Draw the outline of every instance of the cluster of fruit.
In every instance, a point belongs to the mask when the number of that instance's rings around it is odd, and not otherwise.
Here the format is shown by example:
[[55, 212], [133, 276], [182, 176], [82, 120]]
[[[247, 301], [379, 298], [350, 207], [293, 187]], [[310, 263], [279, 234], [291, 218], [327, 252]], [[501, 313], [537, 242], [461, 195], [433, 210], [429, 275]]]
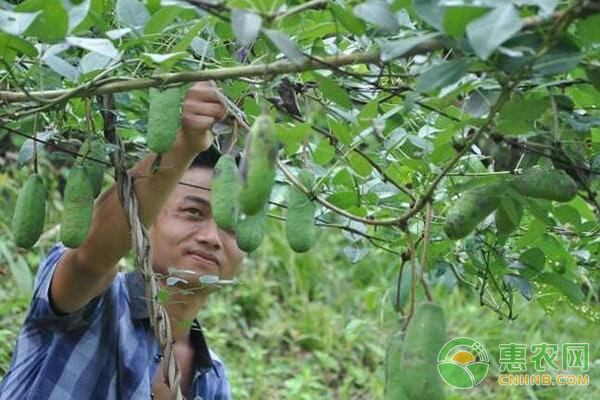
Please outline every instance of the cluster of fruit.
[[[275, 181], [275, 162], [277, 157], [278, 145], [274, 123], [268, 115], [261, 115], [255, 121], [248, 134], [241, 166], [239, 170], [232, 154], [222, 154], [215, 167], [211, 189], [211, 205], [213, 217], [218, 227], [227, 231], [235, 231], [237, 244], [243, 251], [250, 252], [258, 248], [262, 241], [265, 232], [269, 198]], [[168, 151], [173, 144], [180, 125], [180, 105], [187, 86], [162, 90], [150, 89], [150, 102], [147, 140], [149, 149], [159, 154]], [[307, 252], [316, 242], [316, 228], [314, 224], [314, 215], [316, 207], [306, 194], [295, 188], [291, 188], [288, 195], [286, 228], [288, 240], [293, 250], [299, 252]], [[308, 171], [301, 171], [299, 177], [306, 188], [311, 189], [313, 179]]]
[[476, 187], [465, 192], [455, 204], [449, 210], [444, 228], [446, 235], [451, 239], [459, 239], [463, 238], [473, 231], [478, 224], [495, 211], [495, 224], [499, 235], [507, 235], [517, 229], [523, 214], [523, 205], [510, 195], [510, 191], [514, 190], [521, 195], [533, 198], [538, 198], [562, 202], [568, 202], [576, 196], [578, 188], [576, 182], [562, 170], [535, 166], [525, 170], [522, 174], [512, 177], [501, 182]]
[[[65, 246], [74, 248], [79, 246], [84, 240], [90, 228], [93, 214], [93, 206], [94, 200], [100, 192], [104, 170], [104, 164], [97, 162], [106, 160], [106, 151], [103, 143], [99, 140], [92, 139], [85, 142], [82, 149], [85, 156], [82, 163], [74, 166], [68, 174], [64, 195], [64, 207], [60, 227], [60, 239]], [[43, 180], [39, 174], [35, 173], [28, 177], [18, 196], [12, 222], [12, 228], [16, 243], [19, 247], [30, 248], [37, 242], [43, 230], [46, 210], [46, 187]]]
[[[255, 121], [248, 134], [241, 166], [239, 172], [234, 157], [230, 154], [223, 154], [216, 164], [211, 190], [211, 208], [216, 223], [222, 230], [235, 231], [237, 243], [242, 251], [253, 252], [261, 243], [265, 232], [269, 199], [275, 180], [275, 164], [278, 148], [275, 125], [270, 116], [261, 115]], [[85, 239], [91, 225], [93, 214], [93, 203], [100, 191], [105, 166], [98, 162], [106, 159], [106, 148], [100, 140], [87, 140], [81, 151], [85, 156], [82, 162], [72, 168], [67, 179], [64, 198], [64, 209], [61, 222], [60, 238], [64, 245], [72, 248], [79, 247]], [[45, 217], [46, 188], [42, 179], [38, 174], [31, 174], [19, 194], [13, 219], [13, 232], [18, 246], [28, 248], [35, 244], [42, 233]], [[151, 89], [147, 140], [149, 149], [159, 154], [166, 152], [172, 147], [180, 122], [181, 88], [162, 90]], [[286, 228], [288, 241], [295, 252], [307, 252], [316, 242], [316, 227], [314, 223], [315, 205], [306, 193], [291, 186], [288, 193]], [[304, 169], [297, 177], [309, 191], [313, 185], [313, 176]]]
[[[222, 154], [215, 167], [211, 189], [211, 206], [214, 220], [219, 228], [229, 231], [235, 231], [237, 244], [242, 251], [251, 252], [260, 246], [264, 235], [270, 195], [275, 181], [275, 164], [278, 146], [274, 123], [268, 115], [261, 115], [256, 119], [247, 136], [244, 153], [239, 171], [234, 158], [231, 154]], [[315, 205], [307, 194], [294, 187], [290, 187], [288, 192], [286, 225], [287, 239], [292, 249], [297, 252], [307, 252], [316, 242], [316, 228], [314, 223]], [[313, 184], [313, 176], [306, 170], [302, 170], [298, 178], [309, 191]]]

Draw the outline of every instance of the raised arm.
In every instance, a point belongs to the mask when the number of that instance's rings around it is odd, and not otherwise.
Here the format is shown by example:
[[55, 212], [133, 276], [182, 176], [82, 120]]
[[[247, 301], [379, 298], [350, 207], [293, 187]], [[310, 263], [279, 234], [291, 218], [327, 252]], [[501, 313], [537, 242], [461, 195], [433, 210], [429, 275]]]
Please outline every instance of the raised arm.
[[[56, 267], [51, 286], [50, 294], [53, 305], [59, 311], [65, 313], [73, 312], [85, 306], [90, 300], [103, 292], [110, 284], [118, 272], [117, 262], [131, 249], [131, 239], [129, 226], [118, 196], [116, 183], [102, 194], [95, 204], [93, 222], [87, 237], [81, 247], [67, 250]], [[187, 93], [184, 101], [182, 115], [182, 127], [170, 151], [163, 154], [160, 167], [153, 175], [150, 168], [156, 156], [153, 152], [130, 170], [131, 175], [139, 179], [134, 179], [134, 187], [139, 200], [141, 221], [147, 226], [151, 226], [172, 191], [197, 154], [209, 148], [213, 138], [210, 129], [215, 120], [223, 116], [225, 111], [213, 90], [207, 82], [197, 82]]]

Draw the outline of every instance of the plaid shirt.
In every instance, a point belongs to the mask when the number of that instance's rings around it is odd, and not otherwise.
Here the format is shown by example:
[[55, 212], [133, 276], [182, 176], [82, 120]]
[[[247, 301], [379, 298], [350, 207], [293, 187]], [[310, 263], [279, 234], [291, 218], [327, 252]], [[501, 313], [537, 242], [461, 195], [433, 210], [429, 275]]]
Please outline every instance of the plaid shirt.
[[[84, 308], [72, 313], [58, 315], [50, 304], [48, 294], [54, 269], [66, 248], [59, 243], [52, 248], [40, 265], [36, 278], [31, 306], [17, 340], [9, 370], [0, 384], [0, 400], [84, 400], [88, 399], [117, 400], [151, 400], [151, 388], [162, 357], [149, 321], [142, 280], [137, 272], [119, 273], [105, 292], [93, 299]], [[208, 347], [198, 321], [194, 320], [190, 338], [195, 347], [193, 380], [186, 395], [187, 400], [231, 400], [230, 388], [223, 363]]]

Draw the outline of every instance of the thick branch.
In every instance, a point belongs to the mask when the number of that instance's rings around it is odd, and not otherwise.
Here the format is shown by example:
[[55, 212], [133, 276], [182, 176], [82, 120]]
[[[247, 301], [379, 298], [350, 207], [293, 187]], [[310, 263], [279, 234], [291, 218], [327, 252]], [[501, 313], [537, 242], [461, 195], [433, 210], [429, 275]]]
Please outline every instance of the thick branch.
[[[143, 78], [137, 79], [125, 78], [121, 81], [113, 81], [105, 84], [99, 83], [96, 87], [83, 90], [76, 94], [77, 97], [82, 97], [128, 91], [178, 83], [212, 80], [217, 81], [236, 78], [265, 76], [299, 72], [319, 69], [323, 69], [323, 63], [338, 66], [379, 62], [379, 51], [370, 51], [322, 58], [320, 62], [309, 60], [299, 63], [284, 60], [272, 63], [249, 66], [230, 67], [210, 70], [187, 71], [183, 72], [158, 74], [152, 78]], [[43, 99], [50, 100], [65, 96], [76, 89], [64, 89], [60, 90], [38, 91], [30, 92], [31, 96]], [[32, 100], [23, 92], [0, 91], [0, 101], [9, 102], [22, 102]], [[414, 48], [406, 54], [408, 55], [431, 51], [435, 47], [440, 49], [440, 45], [437, 41], [433, 40]]]

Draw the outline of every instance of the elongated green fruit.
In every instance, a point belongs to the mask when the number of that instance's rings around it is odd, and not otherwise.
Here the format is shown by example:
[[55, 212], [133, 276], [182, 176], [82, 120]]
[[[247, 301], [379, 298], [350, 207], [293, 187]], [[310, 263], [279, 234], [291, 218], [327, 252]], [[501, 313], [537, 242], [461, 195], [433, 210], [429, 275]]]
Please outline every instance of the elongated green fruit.
[[[500, 204], [494, 215], [496, 228], [497, 228], [498, 235], [508, 235], [514, 231], [519, 227], [523, 214], [523, 205], [519, 202], [513, 199], [509, 199], [508, 202], [512, 203], [512, 208], [516, 214], [511, 218], [511, 216], [503, 204]], [[513, 220], [515, 216], [516, 218]]]
[[526, 196], [564, 202], [572, 200], [577, 195], [577, 184], [570, 176], [563, 171], [551, 168], [543, 168], [539, 166], [534, 166], [516, 177], [512, 182], [512, 186], [521, 193]]
[[240, 249], [248, 253], [257, 249], [261, 244], [265, 232], [267, 216], [268, 205], [264, 206], [260, 213], [252, 216], [240, 215], [240, 219], [235, 227], [236, 237], [236, 241]]
[[385, 358], [385, 381], [384, 400], [403, 400], [407, 398], [404, 392], [403, 381], [404, 368], [402, 364], [402, 357], [404, 341], [404, 337], [402, 333], [398, 332], [391, 337], [387, 344]]
[[224, 230], [229, 231], [234, 229], [237, 221], [237, 193], [239, 189], [238, 180], [238, 173], [236, 163], [234, 157], [229, 154], [223, 154], [215, 165], [211, 188], [211, 206], [213, 218], [219, 228]]
[[65, 246], [72, 248], [79, 247], [85, 239], [91, 225], [93, 213], [93, 202], [94, 198], [92, 185], [90, 179], [84, 166], [78, 165], [73, 167], [67, 179], [64, 198], [64, 208], [61, 221], [60, 232], [61, 240]]
[[424, 303], [417, 308], [407, 329], [402, 355], [402, 372], [400, 381], [407, 398], [413, 400], [421, 399], [436, 400], [444, 399], [443, 385], [437, 367], [437, 356], [445, 341], [445, 327], [443, 311], [439, 306], [433, 303]]
[[161, 91], [154, 88], [150, 88], [150, 104], [148, 116], [148, 124], [147, 143], [150, 150], [158, 154], [167, 152], [172, 146], [175, 140], [177, 134], [181, 126], [180, 115], [180, 111], [182, 99], [182, 90], [179, 88], [171, 88]]
[[21, 189], [18, 196], [12, 221], [12, 228], [16, 243], [19, 247], [26, 248], [32, 247], [38, 240], [42, 232], [45, 218], [46, 204], [46, 190], [42, 178], [37, 174], [31, 174], [28, 178], [24, 185]]
[[105, 165], [97, 161], [106, 161], [107, 157], [106, 147], [103, 142], [97, 139], [93, 139], [89, 144], [89, 152], [86, 157], [92, 158], [84, 160], [84, 165], [86, 169], [92, 185], [94, 195], [94, 199], [98, 196], [101, 190], [104, 171], [105, 171]]
[[476, 187], [465, 192], [449, 210], [446, 222], [444, 228], [446, 235], [451, 239], [459, 239], [464, 237], [474, 230], [477, 225], [482, 221], [498, 207], [500, 203], [500, 198], [508, 186], [504, 183], [497, 183]]
[[240, 170], [241, 180], [242, 184], [240, 190], [239, 198], [241, 209], [246, 215], [255, 215], [260, 212], [269, 199], [271, 191], [275, 181], [275, 164], [278, 150], [276, 133], [274, 123], [270, 116], [264, 115], [260, 115], [256, 120], [252, 126], [246, 141], [244, 156]]
[[[314, 244], [316, 240], [316, 227], [314, 223], [314, 214], [316, 210], [316, 206], [308, 197], [305, 193], [292, 186], [288, 190], [287, 207], [286, 232], [288, 242], [293, 250], [300, 253], [308, 251]], [[312, 188], [312, 177], [309, 171], [304, 170], [299, 173], [300, 180], [307, 189]]]

